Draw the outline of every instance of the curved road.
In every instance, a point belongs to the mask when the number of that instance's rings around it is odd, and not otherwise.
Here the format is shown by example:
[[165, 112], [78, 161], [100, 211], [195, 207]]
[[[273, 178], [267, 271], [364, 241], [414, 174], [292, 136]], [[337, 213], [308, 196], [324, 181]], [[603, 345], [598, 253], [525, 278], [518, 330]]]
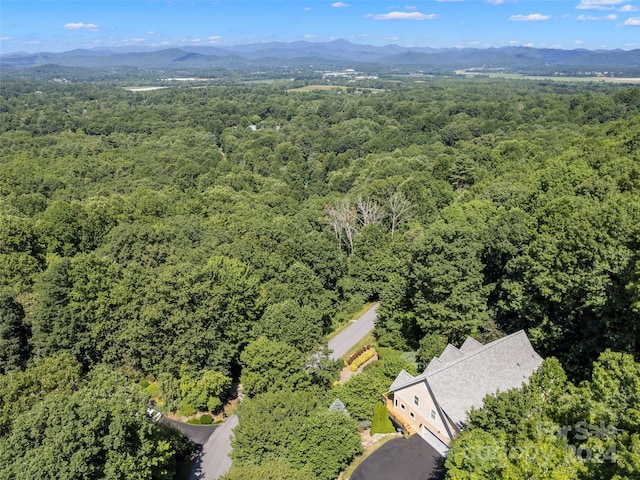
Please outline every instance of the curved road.
[[[228, 472], [231, 466], [231, 460], [229, 456], [231, 452], [231, 439], [233, 434], [232, 429], [238, 425], [238, 419], [236, 415], [232, 415], [224, 423], [219, 425], [211, 435], [203, 446], [197, 461], [192, 470], [190, 480], [216, 480]], [[378, 303], [327, 343], [332, 352], [331, 358], [338, 359], [344, 355], [357, 343], [374, 328], [377, 308]]]
[[337, 360], [347, 353], [352, 347], [372, 330], [373, 330], [375, 325], [376, 313], [379, 303], [377, 303], [357, 320], [334, 337], [328, 343], [329, 349], [334, 350], [330, 357]]

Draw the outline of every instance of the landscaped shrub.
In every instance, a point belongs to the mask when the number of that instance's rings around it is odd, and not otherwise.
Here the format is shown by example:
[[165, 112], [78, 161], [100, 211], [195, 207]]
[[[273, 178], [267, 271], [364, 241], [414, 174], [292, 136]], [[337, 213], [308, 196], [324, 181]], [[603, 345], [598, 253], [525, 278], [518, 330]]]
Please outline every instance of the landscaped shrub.
[[187, 424], [196, 425], [200, 425], [200, 420], [196, 418], [191, 418], [186, 421]]
[[181, 402], [178, 410], [179, 414], [185, 416], [189, 416], [195, 414], [197, 410], [192, 405], [187, 402], [183, 401], [184, 402]]
[[200, 418], [200, 424], [203, 425], [210, 425], [213, 423], [213, 419], [211, 415], [207, 414], [203, 414]]
[[353, 361], [349, 366], [351, 371], [355, 372], [359, 367], [370, 359], [375, 356], [376, 352], [372, 347], [371, 349], [366, 350], [362, 353], [355, 359]]
[[146, 388], [145, 387], [146, 392], [151, 398], [155, 398], [159, 396], [161, 392], [161, 388], [159, 384], [160, 383], [154, 382], [149, 384], [148, 384]]
[[394, 427], [389, 417], [386, 409], [384, 405], [379, 401], [376, 405], [372, 422], [371, 429], [371, 435], [378, 433], [394, 433], [395, 431]]
[[215, 412], [220, 409], [223, 405], [222, 401], [217, 397], [210, 397], [207, 403], [207, 409], [212, 412]]
[[361, 348], [350, 356], [347, 362], [349, 365], [355, 361], [358, 357], [366, 351], [374, 348], [373, 344], [369, 344]]

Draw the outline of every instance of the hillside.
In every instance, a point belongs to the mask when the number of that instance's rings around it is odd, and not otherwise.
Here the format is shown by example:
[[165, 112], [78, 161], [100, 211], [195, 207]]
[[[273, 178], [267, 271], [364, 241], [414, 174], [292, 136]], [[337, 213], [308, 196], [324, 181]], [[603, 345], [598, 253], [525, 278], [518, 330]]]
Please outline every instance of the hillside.
[[509, 72], [536, 74], [550, 73], [579, 74], [596, 71], [609, 72], [618, 76], [640, 76], [640, 50], [605, 50], [591, 51], [582, 49], [570, 50], [546, 49], [523, 47], [444, 49], [405, 47], [390, 45], [380, 47], [355, 44], [342, 39], [326, 43], [301, 41], [289, 43], [282, 42], [210, 47], [204, 46], [189, 46], [167, 49], [137, 49], [133, 47], [122, 47], [115, 49], [76, 50], [59, 53], [10, 53], [0, 56], [0, 66], [4, 69], [28, 68], [51, 64], [68, 67], [99, 68], [128, 66], [137, 68], [169, 70], [180, 69], [200, 70], [208, 68], [258, 68], [265, 65], [283, 65], [313, 68], [324, 66], [354, 66], [383, 69], [391, 66], [434, 71], [449, 71], [471, 68], [504, 69]]
[[[379, 80], [381, 88], [291, 89], [292, 81], [134, 91], [102, 83], [71, 83], [2, 78], [0, 91], [0, 478], [32, 479], [47, 471], [50, 478], [173, 478], [179, 462], [195, 450], [175, 431], [155, 421], [146, 409], [150, 398], [163, 413], [198, 422], [231, 415], [238, 382], [245, 392], [233, 445], [231, 480], [268, 477], [331, 480], [362, 451], [359, 430], [369, 426], [378, 401], [400, 370], [415, 373], [450, 343], [459, 346], [468, 335], [485, 343], [524, 328], [540, 356], [551, 358], [531, 389], [511, 391], [490, 401], [485, 414], [472, 413], [472, 427], [452, 449], [449, 478], [503, 478], [546, 478], [544, 472], [567, 468], [566, 479], [636, 478], [640, 437], [640, 328], [640, 89], [595, 82], [573, 83], [425, 77]], [[380, 301], [373, 338], [379, 358], [343, 385], [336, 384], [343, 361], [332, 361], [326, 339], [367, 303]], [[615, 447], [623, 462], [583, 463], [575, 460], [577, 434], [566, 439], [540, 433], [540, 426], [578, 425], [580, 421], [616, 427], [616, 438], [583, 440], [591, 449]], [[148, 59], [195, 61], [204, 52], [148, 51]], [[510, 447], [552, 453], [535, 462], [503, 454]], [[135, 59], [135, 52], [103, 53], [94, 59]], [[469, 455], [488, 446], [496, 456]]]

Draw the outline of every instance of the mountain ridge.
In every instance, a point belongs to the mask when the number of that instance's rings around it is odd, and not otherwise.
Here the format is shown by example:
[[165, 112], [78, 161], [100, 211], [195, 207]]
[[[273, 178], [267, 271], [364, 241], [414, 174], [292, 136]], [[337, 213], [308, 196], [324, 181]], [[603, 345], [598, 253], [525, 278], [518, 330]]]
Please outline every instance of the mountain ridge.
[[158, 48], [131, 45], [111, 48], [78, 49], [62, 52], [39, 52], [35, 53], [13, 52], [0, 55], [0, 68], [27, 68], [51, 64], [68, 67], [101, 68], [125, 66], [152, 69], [159, 69], [223, 67], [230, 62], [235, 66], [257, 67], [279, 61], [284, 64], [303, 65], [311, 59], [321, 63], [346, 65], [352, 63], [359, 65], [401, 66], [419, 68], [457, 69], [464, 68], [483, 68], [542, 69], [556, 66], [560, 68], [586, 68], [634, 70], [640, 71], [640, 50], [589, 50], [582, 48], [572, 50], [515, 46], [480, 48], [451, 48], [407, 47], [391, 44], [380, 46], [353, 43], [343, 39], [328, 42], [312, 42], [306, 41], [257, 43], [228, 46], [198, 45]]

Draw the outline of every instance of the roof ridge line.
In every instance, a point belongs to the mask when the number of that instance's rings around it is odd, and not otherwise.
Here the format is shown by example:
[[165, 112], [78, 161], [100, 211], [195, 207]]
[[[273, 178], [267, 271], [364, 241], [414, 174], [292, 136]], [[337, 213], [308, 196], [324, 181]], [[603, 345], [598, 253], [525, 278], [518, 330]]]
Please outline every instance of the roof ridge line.
[[441, 367], [433, 372], [427, 373], [423, 372], [422, 376], [426, 379], [429, 377], [447, 369], [448, 368], [468, 359], [476, 355], [491, 349], [496, 346], [502, 343], [508, 339], [517, 335], [525, 331], [522, 329], [518, 331], [496, 340], [487, 344], [483, 345], [483, 347], [471, 352], [467, 355], [464, 355], [463, 357], [446, 364]]

